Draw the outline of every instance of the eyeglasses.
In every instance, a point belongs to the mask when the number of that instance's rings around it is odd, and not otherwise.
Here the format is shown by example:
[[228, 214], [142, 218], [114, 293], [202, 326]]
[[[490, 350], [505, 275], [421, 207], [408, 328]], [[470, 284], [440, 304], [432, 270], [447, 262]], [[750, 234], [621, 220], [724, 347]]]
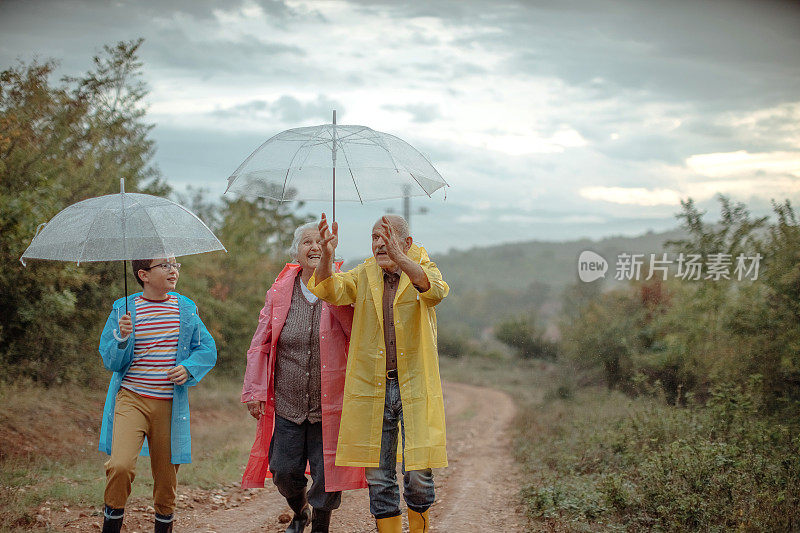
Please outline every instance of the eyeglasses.
[[140, 269], [142, 270], [150, 270], [157, 267], [161, 267], [164, 272], [170, 272], [173, 268], [177, 271], [179, 271], [181, 267], [181, 263], [162, 263], [150, 266], [150, 267]]

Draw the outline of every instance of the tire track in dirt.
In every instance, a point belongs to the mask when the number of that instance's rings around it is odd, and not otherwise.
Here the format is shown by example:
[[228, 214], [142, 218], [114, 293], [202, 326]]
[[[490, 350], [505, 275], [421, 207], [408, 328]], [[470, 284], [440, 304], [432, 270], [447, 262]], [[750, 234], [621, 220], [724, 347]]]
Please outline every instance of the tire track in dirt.
[[444, 383], [449, 466], [443, 473], [445, 478], [441, 489], [437, 495], [437, 504], [431, 509], [433, 530], [443, 532], [525, 532], [525, 516], [517, 495], [520, 485], [521, 476], [511, 454], [511, 439], [509, 429], [517, 410], [510, 396], [496, 390], [455, 383]]

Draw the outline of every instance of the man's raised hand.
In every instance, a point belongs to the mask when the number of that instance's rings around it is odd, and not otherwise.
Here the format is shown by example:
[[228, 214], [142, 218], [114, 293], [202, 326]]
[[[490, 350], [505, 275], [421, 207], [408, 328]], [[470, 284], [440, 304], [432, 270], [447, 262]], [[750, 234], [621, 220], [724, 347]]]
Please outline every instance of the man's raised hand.
[[396, 231], [388, 219], [385, 216], [381, 218], [381, 224], [378, 233], [384, 244], [386, 252], [390, 259], [396, 263], [398, 263], [405, 254], [401, 245], [397, 237]]

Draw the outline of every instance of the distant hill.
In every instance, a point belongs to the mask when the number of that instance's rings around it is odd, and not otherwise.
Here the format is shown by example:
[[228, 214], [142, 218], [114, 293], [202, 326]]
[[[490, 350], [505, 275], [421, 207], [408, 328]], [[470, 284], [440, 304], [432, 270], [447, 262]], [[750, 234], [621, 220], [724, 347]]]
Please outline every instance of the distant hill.
[[532, 241], [504, 244], [461, 251], [454, 250], [444, 255], [434, 255], [434, 259], [454, 291], [475, 289], [481, 287], [520, 290], [535, 282], [544, 283], [552, 287], [562, 288], [579, 281], [577, 273], [577, 261], [581, 251], [590, 250], [602, 255], [609, 263], [608, 278], [612, 278], [617, 255], [621, 253], [660, 253], [666, 251], [664, 245], [666, 241], [684, 238], [686, 233], [678, 229], [657, 233], [651, 231], [636, 237], [614, 236], [596, 241], [585, 239], [562, 242]]
[[498, 322], [506, 318], [523, 314], [538, 314], [543, 322], [551, 323], [560, 308], [562, 295], [566, 287], [579, 283], [577, 261], [582, 251], [589, 250], [598, 253], [608, 261], [609, 267], [603, 287], [608, 288], [620, 283], [613, 279], [618, 255], [622, 253], [660, 254], [667, 251], [665, 245], [666, 241], [686, 238], [683, 231], [676, 229], [671, 231], [656, 233], [651, 231], [636, 237], [614, 236], [599, 240], [584, 239], [562, 242], [531, 241], [504, 244], [461, 251], [453, 250], [444, 255], [434, 254], [433, 259], [438, 265], [451, 288], [451, 294], [438, 308], [440, 328], [463, 336], [480, 337]]

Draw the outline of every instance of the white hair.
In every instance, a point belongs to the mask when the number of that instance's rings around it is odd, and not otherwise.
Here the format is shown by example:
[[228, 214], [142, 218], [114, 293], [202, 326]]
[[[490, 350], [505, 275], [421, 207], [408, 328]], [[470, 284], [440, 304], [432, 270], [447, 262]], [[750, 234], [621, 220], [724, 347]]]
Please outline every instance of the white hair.
[[[410, 236], [410, 231], [409, 224], [403, 216], [395, 214], [388, 214], [384, 215], [392, 226], [396, 233], [399, 240], [403, 241]], [[380, 222], [380, 218], [376, 223], [376, 224]]]
[[312, 229], [317, 230], [318, 226], [318, 222], [310, 222], [300, 226], [295, 230], [292, 244], [288, 250], [292, 260], [296, 260], [299, 246], [302, 236], [307, 230]]

